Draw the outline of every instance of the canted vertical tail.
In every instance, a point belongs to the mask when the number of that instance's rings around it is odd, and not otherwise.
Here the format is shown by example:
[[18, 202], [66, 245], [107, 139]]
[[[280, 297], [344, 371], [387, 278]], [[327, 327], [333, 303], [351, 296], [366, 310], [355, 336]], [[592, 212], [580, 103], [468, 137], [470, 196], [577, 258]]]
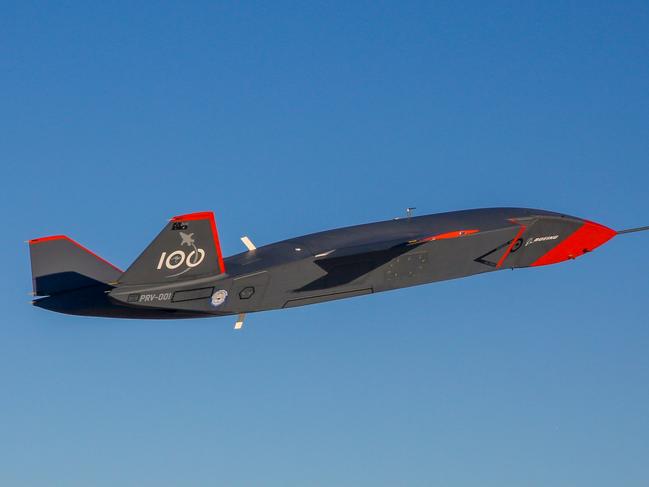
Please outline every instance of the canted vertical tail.
[[158, 235], [133, 263], [119, 279], [119, 284], [124, 285], [157, 283], [171, 283], [176, 281], [221, 274], [225, 271], [215, 220], [212, 212], [200, 212], [173, 217]]

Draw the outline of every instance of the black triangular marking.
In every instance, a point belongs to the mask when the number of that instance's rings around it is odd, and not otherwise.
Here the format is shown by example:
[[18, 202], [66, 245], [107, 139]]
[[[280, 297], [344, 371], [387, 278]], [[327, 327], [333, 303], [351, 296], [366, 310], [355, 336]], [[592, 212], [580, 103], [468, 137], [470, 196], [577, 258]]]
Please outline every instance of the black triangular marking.
[[[511, 245], [513, 240], [509, 240], [508, 242], [502, 244], [496, 248], [485, 254], [473, 260], [475, 261], [492, 267], [497, 267], [497, 262], [492, 262], [484, 258], [500, 250], [505, 247]], [[522, 246], [523, 240], [520, 238], [518, 238], [510, 250], [510, 254], [514, 253]]]
[[475, 261], [492, 267], [496, 267], [497, 266], [497, 262], [493, 262], [485, 259], [485, 256], [486, 257], [502, 249], [503, 248], [507, 247], [512, 243], [511, 239], [492, 250], [486, 253], [475, 259], [473, 260]]

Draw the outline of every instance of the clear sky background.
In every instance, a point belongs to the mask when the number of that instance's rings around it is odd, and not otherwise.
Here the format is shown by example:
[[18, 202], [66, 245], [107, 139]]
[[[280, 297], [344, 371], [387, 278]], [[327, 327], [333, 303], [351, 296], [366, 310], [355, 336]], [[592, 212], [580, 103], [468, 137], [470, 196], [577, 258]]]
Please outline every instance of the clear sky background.
[[502, 205], [536, 207], [579, 215], [618, 229], [649, 224], [649, 4], [645, 2], [340, 2], [336, 3], [96, 2], [19, 2], [0, 3], [0, 155], [3, 173], [0, 202], [3, 212], [0, 349], [0, 484], [16, 486], [215, 485], [242, 486], [646, 486], [649, 482], [649, 233], [619, 237], [583, 259], [555, 266], [497, 273], [309, 307], [250, 315], [242, 332], [233, 332], [231, 318], [162, 322], [69, 317], [31, 307], [27, 238], [65, 233], [125, 269], [173, 215], [214, 209], [225, 255], [243, 251], [239, 236], [249, 234], [257, 246], [309, 232], [403, 215], [406, 207], [417, 206], [417, 214]]

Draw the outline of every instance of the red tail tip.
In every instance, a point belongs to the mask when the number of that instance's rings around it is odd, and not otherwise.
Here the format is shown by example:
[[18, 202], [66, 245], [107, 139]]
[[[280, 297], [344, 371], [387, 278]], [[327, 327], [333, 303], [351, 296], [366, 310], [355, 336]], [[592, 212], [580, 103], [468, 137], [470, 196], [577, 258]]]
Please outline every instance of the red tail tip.
[[73, 240], [68, 237], [64, 235], [56, 235], [52, 236], [49, 236], [32, 239], [27, 242], [31, 245], [48, 241], [65, 239], [69, 240]]
[[214, 212], [208, 211], [206, 212], [198, 212], [182, 215], [172, 217], [170, 221], [183, 221], [200, 220], [214, 218]]

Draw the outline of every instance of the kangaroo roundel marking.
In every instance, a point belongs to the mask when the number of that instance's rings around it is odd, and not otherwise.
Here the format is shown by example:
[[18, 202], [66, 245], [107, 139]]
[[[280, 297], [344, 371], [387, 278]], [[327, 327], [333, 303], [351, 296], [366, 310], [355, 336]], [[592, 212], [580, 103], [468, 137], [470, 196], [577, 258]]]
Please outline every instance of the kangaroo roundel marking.
[[218, 290], [212, 295], [211, 300], [211, 305], [215, 307], [217, 307], [224, 303], [229, 293], [225, 290]]

